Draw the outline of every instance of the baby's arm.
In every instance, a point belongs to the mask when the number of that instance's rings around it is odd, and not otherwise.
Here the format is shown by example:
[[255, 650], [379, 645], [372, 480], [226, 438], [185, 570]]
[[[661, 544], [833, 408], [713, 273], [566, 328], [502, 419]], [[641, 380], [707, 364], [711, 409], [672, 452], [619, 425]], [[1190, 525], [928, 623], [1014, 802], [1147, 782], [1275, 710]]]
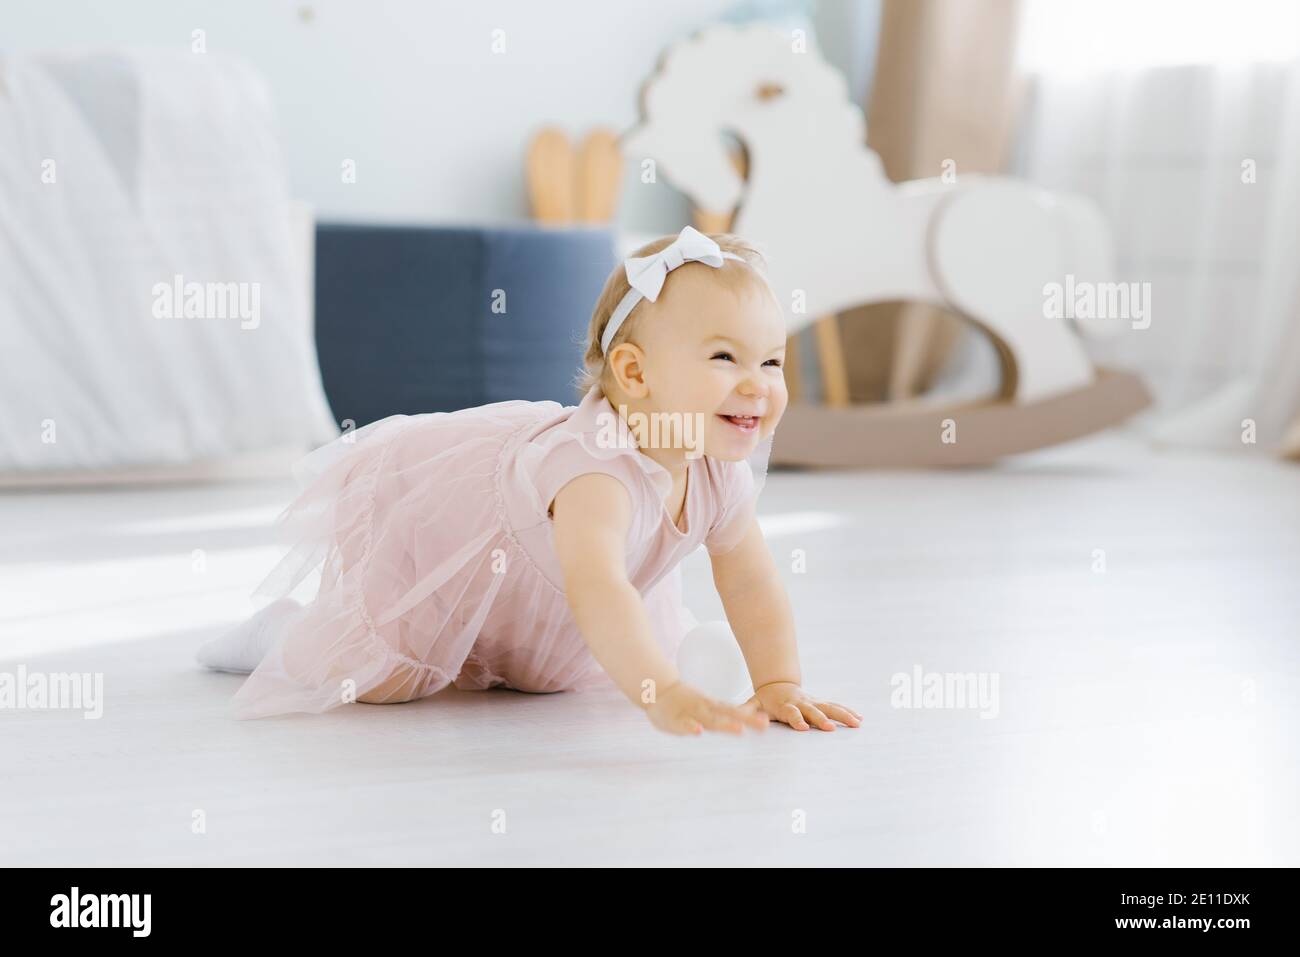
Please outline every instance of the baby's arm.
[[824, 730], [834, 730], [832, 718], [856, 728], [862, 717], [844, 706], [811, 698], [800, 687], [802, 681], [796, 643], [793, 613], [785, 587], [755, 517], [739, 543], [727, 552], [710, 555], [714, 581], [731, 626], [745, 658], [756, 694], [748, 703], [758, 702], [773, 719], [788, 723], [798, 730], [808, 730], [808, 721]]
[[630, 497], [620, 481], [604, 473], [588, 473], [568, 482], [556, 495], [553, 506], [555, 546], [565, 579], [566, 599], [580, 631], [595, 658], [631, 702], [646, 709], [657, 727], [675, 733], [697, 733], [704, 728], [740, 732], [742, 723], [761, 730], [768, 721], [754, 706], [739, 708], [712, 699], [681, 682], [676, 668], [655, 642], [649, 616], [639, 592], [628, 580], [625, 562], [625, 545], [632, 514]]

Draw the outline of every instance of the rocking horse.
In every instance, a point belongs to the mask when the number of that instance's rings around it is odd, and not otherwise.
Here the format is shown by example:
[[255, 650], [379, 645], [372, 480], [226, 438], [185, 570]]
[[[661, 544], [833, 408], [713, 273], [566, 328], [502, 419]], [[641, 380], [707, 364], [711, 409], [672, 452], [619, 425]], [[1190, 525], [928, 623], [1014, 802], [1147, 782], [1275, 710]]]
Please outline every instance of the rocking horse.
[[[642, 90], [641, 123], [619, 140], [624, 156], [638, 165], [648, 161], [698, 207], [697, 227], [707, 232], [731, 231], [759, 244], [767, 256], [770, 281], [784, 307], [790, 336], [817, 322], [824, 381], [844, 374], [836, 364], [834, 313], [870, 303], [903, 300], [933, 303], [966, 319], [991, 339], [998, 354], [1002, 388], [987, 399], [938, 406], [919, 400], [875, 406], [817, 404], [792, 397], [772, 450], [772, 463], [832, 467], [971, 465], [1081, 437], [1124, 420], [1149, 404], [1149, 395], [1137, 376], [1092, 367], [1077, 333], [1106, 334], [1116, 331], [1117, 319], [1068, 320], [1052, 316], [1043, 304], [1048, 283], [1110, 281], [1114, 258], [1107, 226], [1096, 206], [1082, 197], [1053, 193], [1011, 178], [964, 175], [954, 182], [942, 177], [895, 184], [888, 180], [878, 156], [865, 145], [865, 117], [848, 96], [846, 81], [812, 47], [769, 25], [716, 25], [670, 48]], [[727, 148], [726, 134], [737, 138], [743, 151], [737, 159]]]

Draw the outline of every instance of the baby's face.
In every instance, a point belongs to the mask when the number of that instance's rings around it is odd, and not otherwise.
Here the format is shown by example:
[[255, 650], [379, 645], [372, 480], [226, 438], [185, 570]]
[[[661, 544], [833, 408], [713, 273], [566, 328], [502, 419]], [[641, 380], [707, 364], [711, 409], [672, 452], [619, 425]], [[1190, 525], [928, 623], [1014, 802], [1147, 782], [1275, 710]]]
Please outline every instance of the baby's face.
[[744, 459], [777, 427], [789, 400], [784, 377], [787, 326], [779, 306], [755, 280], [732, 289], [708, 274], [711, 268], [682, 269], [671, 276], [654, 307], [654, 315], [640, 325], [638, 337], [645, 352], [644, 381], [649, 390], [645, 400], [655, 411], [699, 414], [695, 421], [703, 423], [703, 453], [726, 462]]

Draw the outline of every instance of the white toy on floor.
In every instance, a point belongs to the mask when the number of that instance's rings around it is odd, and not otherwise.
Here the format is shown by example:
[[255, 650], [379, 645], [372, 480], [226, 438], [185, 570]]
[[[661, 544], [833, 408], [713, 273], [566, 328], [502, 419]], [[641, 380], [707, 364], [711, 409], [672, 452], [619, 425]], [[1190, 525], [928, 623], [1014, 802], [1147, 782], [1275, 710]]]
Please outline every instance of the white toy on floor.
[[709, 621], [698, 625], [687, 632], [678, 650], [677, 665], [682, 680], [708, 695], [730, 703], [736, 703], [751, 693], [750, 676], [742, 653], [730, 626], [724, 621]]

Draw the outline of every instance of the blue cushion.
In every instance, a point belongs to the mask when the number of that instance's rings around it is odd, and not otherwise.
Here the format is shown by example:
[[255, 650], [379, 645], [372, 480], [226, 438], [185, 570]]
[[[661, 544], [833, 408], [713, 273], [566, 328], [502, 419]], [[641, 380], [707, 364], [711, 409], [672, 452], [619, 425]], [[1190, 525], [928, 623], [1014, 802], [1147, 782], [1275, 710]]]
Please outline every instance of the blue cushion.
[[[572, 382], [580, 367], [585, 334], [596, 299], [616, 262], [614, 236], [608, 228], [378, 226], [322, 223], [316, 230], [315, 332], [324, 387], [337, 421], [352, 420], [357, 427], [391, 414], [448, 411], [512, 399], [553, 400], [569, 406], [578, 401]], [[504, 295], [504, 313], [492, 312], [496, 289]]]

